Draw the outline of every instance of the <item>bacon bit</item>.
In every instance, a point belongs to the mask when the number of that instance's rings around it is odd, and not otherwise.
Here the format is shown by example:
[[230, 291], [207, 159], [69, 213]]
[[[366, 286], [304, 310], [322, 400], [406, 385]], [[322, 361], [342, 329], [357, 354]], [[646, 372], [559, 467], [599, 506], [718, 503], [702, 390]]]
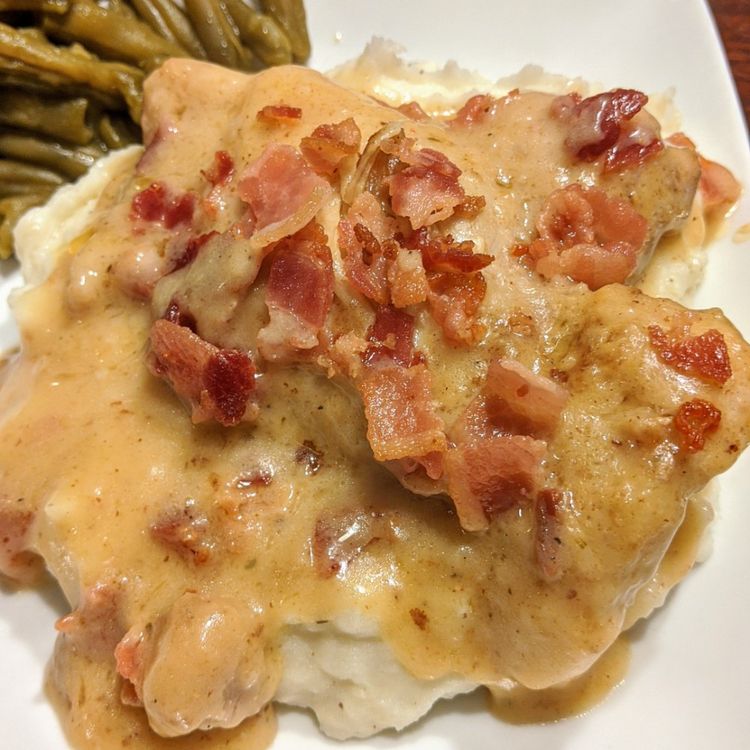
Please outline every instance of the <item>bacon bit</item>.
[[419, 104], [417, 101], [411, 101], [399, 105], [396, 109], [402, 114], [412, 120], [421, 122], [429, 120], [430, 117]]
[[[540, 237], [525, 248], [527, 261], [545, 278], [566, 275], [575, 281], [586, 283], [593, 290], [610, 283], [623, 283], [636, 267], [638, 253], [647, 237], [648, 225], [646, 219], [635, 211], [630, 204], [620, 198], [609, 196], [598, 188], [585, 188], [577, 183], [555, 191], [547, 198], [536, 222]], [[514, 254], [521, 255], [516, 247]]]
[[161, 223], [166, 229], [172, 229], [182, 224], [188, 223], [192, 220], [196, 202], [195, 195], [189, 192], [175, 195], [171, 194], [164, 183], [154, 182], [147, 188], [135, 194], [131, 202], [130, 220], [152, 223]]
[[650, 158], [663, 150], [664, 144], [655, 133], [648, 131], [642, 134], [639, 129], [620, 139], [617, 144], [608, 151], [603, 168], [604, 173], [616, 171], [620, 172], [638, 167], [643, 164]]
[[399, 247], [395, 257], [387, 265], [387, 278], [392, 302], [395, 307], [402, 308], [424, 302], [429, 292], [429, 288], [421, 254], [417, 251]]
[[569, 396], [567, 391], [548, 378], [536, 374], [517, 361], [501, 358], [490, 363], [483, 391], [487, 399], [487, 411], [493, 426], [513, 432], [538, 437], [550, 435], [556, 427], [561, 413]]
[[30, 511], [7, 507], [5, 497], [0, 505], [0, 572], [12, 579], [22, 582], [32, 582], [42, 570], [42, 560], [38, 555], [27, 549], [28, 537], [36, 515]]
[[214, 187], [218, 187], [223, 186], [229, 183], [234, 173], [234, 161], [228, 152], [221, 150], [215, 152], [213, 164], [208, 170], [201, 170], [202, 176]]
[[560, 561], [560, 554], [562, 543], [560, 535], [562, 527], [557, 513], [562, 507], [563, 494], [559, 490], [547, 488], [540, 491], [537, 496], [535, 506], [536, 527], [535, 532], [535, 551], [536, 559], [544, 579], [549, 582], [554, 582], [561, 578], [563, 571]]
[[215, 544], [209, 535], [209, 520], [206, 515], [197, 511], [195, 500], [188, 498], [182, 508], [175, 508], [161, 513], [158, 519], [150, 527], [150, 534], [153, 539], [168, 549], [177, 553], [180, 558], [195, 565], [202, 565], [208, 562], [212, 556]]
[[89, 588], [83, 593], [79, 606], [71, 613], [59, 619], [55, 624], [55, 628], [68, 641], [90, 658], [97, 659], [110, 657], [114, 648], [123, 636], [125, 632], [121, 606], [121, 587], [108, 583], [100, 583]]
[[465, 194], [457, 179], [462, 171], [443, 154], [432, 149], [421, 149], [411, 156], [404, 156], [412, 163], [389, 178], [388, 186], [392, 210], [396, 215], [408, 218], [413, 229], [431, 225], [452, 215], [456, 206], [460, 205], [465, 199]]
[[661, 361], [679, 371], [707, 382], [722, 385], [731, 377], [732, 371], [729, 355], [724, 337], [717, 329], [710, 329], [697, 336], [689, 336], [687, 326], [681, 329], [674, 329], [667, 333], [658, 325], [648, 326], [650, 342]]
[[721, 420], [721, 411], [712, 404], [701, 399], [694, 399], [680, 405], [674, 417], [674, 426], [678, 434], [681, 447], [690, 453], [695, 453], [700, 451], [704, 448], [707, 437], [718, 430]]
[[281, 104], [279, 105], [269, 105], [265, 106], [258, 111], [256, 115], [256, 119], [267, 124], [283, 124], [295, 121], [301, 119], [302, 115], [302, 109]]
[[264, 150], [260, 157], [246, 168], [241, 177], [238, 188], [240, 198], [248, 204], [256, 220], [256, 229], [260, 230], [281, 224], [297, 214], [305, 214], [306, 220], [302, 221], [302, 227], [309, 222], [330, 193], [330, 187], [326, 181], [315, 173], [298, 150], [289, 145], [269, 144]]
[[473, 252], [474, 242], [470, 240], [460, 242], [456, 242], [450, 234], [443, 237], [431, 237], [425, 228], [412, 233], [404, 243], [407, 247], [420, 250], [425, 270], [429, 272], [467, 274], [474, 273], [484, 268], [494, 260], [493, 256], [485, 254], [478, 254]]
[[300, 146], [302, 153], [316, 172], [330, 177], [334, 176], [345, 159], [358, 153], [361, 141], [361, 132], [354, 119], [350, 117], [338, 123], [321, 125], [315, 128], [310, 136], [302, 138]]
[[266, 288], [266, 301], [270, 318], [269, 323], [259, 331], [257, 339], [259, 351], [268, 361], [276, 361], [291, 356], [300, 350], [309, 350], [318, 345], [318, 334], [324, 323], [332, 303], [334, 282], [332, 259], [325, 232], [317, 222], [313, 222], [297, 233], [277, 243], [272, 257], [268, 282]]
[[375, 368], [366, 368], [357, 385], [363, 401], [368, 425], [367, 437], [377, 461], [385, 461], [415, 456], [423, 456], [434, 451], [445, 451], [446, 443], [442, 422], [435, 412], [431, 391], [430, 375], [426, 367], [420, 364], [407, 368], [397, 365], [388, 365], [384, 363]]
[[352, 226], [360, 224], [367, 228], [380, 243], [393, 239], [397, 231], [397, 222], [393, 217], [386, 215], [380, 202], [371, 192], [363, 192], [358, 195], [347, 212], [347, 219]]
[[482, 328], [475, 319], [486, 293], [486, 282], [481, 272], [467, 275], [454, 273], [435, 273], [428, 276], [429, 287], [428, 302], [433, 317], [440, 327], [448, 340], [459, 345], [470, 345], [476, 342], [481, 334]]
[[486, 200], [483, 196], [479, 195], [477, 196], [466, 196], [462, 202], [462, 203], [457, 206], [453, 215], [463, 218], [471, 219], [476, 217], [486, 206]]
[[266, 467], [261, 467], [250, 472], [244, 472], [237, 477], [233, 483], [234, 487], [240, 490], [247, 490], [259, 487], [264, 487], [268, 486], [272, 483], [274, 476], [273, 470]]
[[127, 705], [142, 706], [142, 691], [144, 675], [146, 651], [146, 645], [144, 641], [144, 633], [136, 628], [131, 628], [115, 647], [114, 654], [117, 673], [126, 681], [123, 686], [122, 697]]
[[539, 481], [540, 466], [546, 452], [546, 443], [525, 436], [494, 436], [448, 450], [444, 458], [446, 476], [450, 495], [455, 505], [462, 528], [468, 531], [479, 531], [487, 529], [492, 518], [534, 495]]
[[304, 465], [305, 475], [310, 476], [315, 474], [320, 470], [323, 460], [323, 452], [317, 449], [314, 443], [310, 440], [304, 440], [302, 446], [295, 451], [295, 462]]
[[252, 420], [257, 414], [257, 404], [250, 400], [255, 393], [254, 365], [249, 355], [236, 350], [220, 349], [205, 341], [187, 328], [162, 319], [154, 322], [151, 329], [151, 354], [149, 365], [152, 373], [166, 380], [172, 387], [177, 395], [187, 400], [191, 405], [193, 422], [197, 423], [213, 419], [225, 426], [233, 426], [244, 420]]
[[370, 344], [362, 357], [364, 364], [369, 366], [382, 362], [392, 362], [407, 367], [415, 364], [413, 348], [414, 318], [410, 315], [391, 306], [379, 306], [376, 310], [375, 319], [368, 332], [367, 337]]
[[374, 512], [367, 512], [358, 509], [335, 513], [325, 513], [318, 518], [314, 529], [312, 550], [313, 554], [313, 564], [318, 577], [326, 579], [337, 575], [344, 576], [350, 564], [368, 547], [378, 541], [391, 541], [394, 537], [394, 532], [389, 518], [385, 514]]
[[164, 312], [163, 319], [180, 326], [185, 327], [195, 333], [197, 332], [197, 322], [195, 318], [191, 313], [183, 311], [176, 300], [172, 299]]
[[210, 231], [210, 232], [189, 238], [185, 245], [184, 249], [180, 255], [172, 262], [170, 271], [167, 273], [171, 273], [180, 269], [191, 263], [197, 256], [200, 249], [210, 240], [219, 234], [217, 231]]
[[[343, 252], [343, 266], [348, 279], [354, 288], [366, 297], [383, 306], [389, 302], [389, 292], [387, 275], [388, 259], [377, 239], [368, 228], [361, 224], [352, 225], [348, 220], [342, 219], [338, 226], [338, 238], [339, 246]], [[387, 251], [395, 256], [396, 249], [390, 244]]]
[[409, 612], [412, 619], [414, 623], [419, 629], [424, 631], [428, 625], [429, 619], [425, 612], [418, 608], [412, 608]]
[[486, 94], [479, 94], [468, 99], [462, 107], [458, 110], [453, 118], [448, 121], [448, 125], [460, 127], [470, 127], [474, 125], [484, 123], [493, 113], [498, 101], [493, 97]]

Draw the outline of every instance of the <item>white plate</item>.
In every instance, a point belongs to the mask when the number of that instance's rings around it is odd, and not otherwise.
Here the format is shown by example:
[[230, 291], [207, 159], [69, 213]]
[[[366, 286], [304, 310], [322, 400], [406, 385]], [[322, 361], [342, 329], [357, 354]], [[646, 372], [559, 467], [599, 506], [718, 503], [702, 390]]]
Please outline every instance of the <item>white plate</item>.
[[[359, 53], [372, 35], [386, 36], [406, 46], [410, 57], [442, 61], [453, 58], [493, 79], [508, 74], [533, 61], [550, 71], [582, 76], [608, 87], [627, 86], [654, 93], [674, 86], [685, 129], [707, 155], [730, 166], [745, 185], [750, 186], [750, 161], [747, 133], [712, 19], [702, 0], [567, 0], [563, 2], [474, 0], [306, 0], [315, 48], [312, 65], [324, 70]], [[483, 711], [481, 701], [470, 698], [440, 705], [429, 717], [407, 732], [348, 744], [323, 740], [306, 713], [281, 711], [281, 729], [273, 750], [336, 748], [340, 750], [401, 747], [435, 750], [506, 747], [516, 750], [630, 750], [637, 748], [668, 750], [741, 750], [750, 746], [750, 691], [746, 684], [750, 669], [750, 599], [746, 583], [750, 564], [750, 501], [750, 454], [721, 479], [720, 513], [714, 532], [714, 553], [670, 598], [665, 608], [636, 632], [631, 669], [623, 685], [586, 716], [546, 726], [506, 726]], [[1, 593], [0, 598], [0, 719], [2, 748], [59, 750], [66, 747], [54, 715], [42, 695], [42, 676], [54, 639], [52, 625], [63, 605], [58, 599], [33, 592]], [[750, 222], [750, 199], [746, 193], [723, 239], [714, 243], [706, 281], [697, 298], [698, 306], [720, 305], [745, 335], [750, 334], [750, 244], [731, 241], [737, 227]], [[6, 343], [10, 329], [4, 309], [0, 314], [0, 343]]]

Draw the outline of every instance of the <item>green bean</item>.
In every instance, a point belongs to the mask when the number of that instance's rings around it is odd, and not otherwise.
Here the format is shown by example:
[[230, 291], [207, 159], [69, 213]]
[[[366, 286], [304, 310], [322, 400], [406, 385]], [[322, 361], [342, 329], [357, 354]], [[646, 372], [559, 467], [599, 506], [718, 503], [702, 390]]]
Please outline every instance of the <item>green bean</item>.
[[69, 0], [0, 0], [0, 12], [11, 11], [43, 12], [44, 13], [61, 14], [66, 13], [70, 5]]
[[98, 122], [98, 134], [108, 149], [115, 149], [122, 148], [139, 140], [138, 134], [134, 131], [135, 129], [122, 119], [104, 112], [101, 116]]
[[37, 185], [55, 187], [63, 184], [64, 180], [60, 175], [53, 171], [14, 160], [0, 159], [0, 190], [7, 186], [30, 183]]
[[224, 0], [225, 4], [239, 31], [239, 36], [242, 41], [264, 65], [269, 66], [292, 63], [291, 43], [287, 35], [276, 21], [269, 16], [260, 13], [247, 5], [241, 0]]
[[181, 9], [169, 0], [131, 0], [139, 15], [158, 33], [168, 39], [172, 39], [186, 50], [193, 57], [197, 59], [206, 59], [206, 53], [190, 22]]
[[42, 204], [48, 199], [50, 191], [43, 189], [26, 195], [16, 195], [0, 200], [0, 238], [0, 259], [6, 259], [11, 256], [13, 247], [12, 238], [12, 230], [19, 219], [29, 209]]
[[13, 133], [0, 133], [0, 156], [40, 165], [55, 171], [70, 179], [75, 179], [84, 174], [97, 158], [103, 155], [101, 151], [95, 147], [71, 149], [59, 144], [26, 135], [20, 135]]
[[187, 56], [187, 52], [179, 45], [161, 37], [142, 21], [126, 6], [116, 7], [101, 7], [91, 0], [75, 0], [67, 13], [61, 16], [44, 15], [41, 28], [51, 36], [70, 42], [78, 42], [106, 57], [139, 65], [144, 61], [156, 57]]
[[139, 122], [142, 106], [142, 91], [143, 73], [136, 68], [120, 63], [102, 61], [77, 46], [66, 48], [57, 47], [48, 42], [42, 35], [31, 30], [19, 30], [0, 22], [0, 70], [5, 67], [27, 76], [31, 73], [46, 82], [55, 79], [83, 85], [105, 95], [121, 97], [125, 102], [134, 120]]
[[292, 54], [297, 62], [304, 62], [309, 58], [311, 49], [309, 37], [307, 31], [305, 10], [302, 0], [259, 0], [261, 8], [265, 13], [275, 19], [286, 33], [291, 43]]
[[77, 145], [85, 145], [93, 138], [93, 131], [86, 124], [85, 119], [89, 104], [87, 99], [81, 97], [73, 99], [51, 99], [22, 91], [0, 90], [0, 99], [3, 105], [0, 111], [0, 124], [33, 131]]
[[205, 49], [210, 60], [235, 69], [244, 69], [248, 61], [225, 7], [220, 0], [185, 0], [185, 4], [188, 15], [202, 44]]

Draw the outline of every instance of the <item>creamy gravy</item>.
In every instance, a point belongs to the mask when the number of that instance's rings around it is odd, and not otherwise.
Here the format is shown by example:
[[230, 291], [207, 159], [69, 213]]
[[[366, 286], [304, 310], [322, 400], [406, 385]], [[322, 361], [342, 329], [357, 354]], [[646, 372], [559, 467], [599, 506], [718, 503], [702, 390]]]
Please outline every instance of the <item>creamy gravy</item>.
[[[475, 223], [456, 221], [452, 228], [498, 258], [487, 270], [488, 295], [481, 314], [487, 333], [475, 350], [451, 347], [424, 311], [416, 311], [418, 348], [428, 354], [440, 414], [449, 425], [475, 395], [491, 357], [513, 357], [545, 373], [564, 370], [570, 397], [550, 446], [544, 482], [566, 492], [559, 539], [564, 571], [558, 581], [543, 580], [534, 557], [534, 510], [522, 503], [481, 534], [463, 532], [447, 497], [415, 497], [371, 457], [361, 403], [348, 383], [312, 365], [266, 365], [259, 380], [260, 416], [253, 426], [196, 425], [172, 391], [145, 368], [146, 347], [154, 312], [176, 293], [191, 303], [206, 337], [221, 345], [250, 348], [265, 313], [262, 282], [245, 293], [227, 320], [216, 314], [216, 284], [191, 285], [188, 268], [166, 277], [151, 306], [119, 291], [112, 265], [145, 238], [132, 236], [128, 216], [132, 195], [157, 177], [180, 189], [195, 188], [218, 148], [230, 148], [241, 170], [271, 138], [296, 143], [317, 125], [353, 114], [366, 137], [399, 114], [298, 69], [269, 71], [253, 79], [182, 62], [170, 65], [151, 84], [162, 96], [153, 106], [153, 122], [177, 122], [182, 141], [167, 141], [143, 174], [124, 174], [103, 196], [91, 230], [66, 250], [51, 277], [15, 303], [24, 346], [0, 394], [3, 507], [34, 518], [28, 545], [42, 555], [75, 609], [100, 585], [113, 609], [113, 632], [61, 635], [52, 672], [72, 740], [83, 747], [166, 746], [263, 746], [273, 733], [269, 710], [235, 730], [206, 732], [181, 740], [155, 740], [140, 708], [122, 707], [111, 648], [133, 628], [172, 644], [151, 693], [179, 701], [181, 686], [192, 686], [187, 701], [198, 715], [227, 664], [204, 649], [203, 632], [188, 630], [176, 645], [168, 616], [187, 597], [216, 607], [216, 640], [259, 696], [272, 697], [282, 667], [278, 653], [287, 625], [328, 621], [354, 610], [372, 620], [400, 663], [423, 680], [457, 673], [481, 685], [509, 678], [537, 690], [571, 680], [570, 687], [512, 697], [516, 720], [551, 719], [540, 707], [553, 701], [553, 711], [580, 712], [621, 675], [622, 645], [607, 651], [620, 633], [638, 590], [652, 579], [686, 513], [686, 499], [732, 462], [750, 431], [749, 359], [745, 343], [718, 311], [691, 314], [697, 329], [716, 328], [725, 335], [737, 376], [721, 391], [665, 370], [649, 347], [645, 326], [657, 322], [665, 327], [685, 315], [678, 306], [615, 284], [592, 294], [578, 284], [544, 283], [507, 254], [507, 247], [530, 230], [529, 214], [561, 180], [592, 179], [589, 167], [559, 167], [563, 133], [539, 126], [549, 101], [523, 96], [487, 133], [450, 136], [442, 126], [403, 121], [406, 133], [445, 152], [463, 170], [468, 192], [486, 195], [489, 207]], [[673, 222], [684, 157], [672, 155], [642, 173], [611, 178], [611, 189], [624, 195], [639, 187], [635, 201], [651, 221], [653, 243]], [[668, 426], [676, 404], [697, 394], [712, 399], [726, 416], [707, 450], [692, 457], [679, 452]], [[363, 545], [334, 576], [322, 576], [314, 561], [314, 530], [323, 522], [348, 535], [362, 519], [376, 519], [384, 531]], [[184, 555], [161, 544], [151, 531], [166, 514], [187, 514], [201, 530], [197, 548]], [[361, 335], [373, 316], [340, 280], [332, 316]], [[303, 121], [271, 134], [254, 120], [260, 107], [279, 100], [304, 107]], [[692, 547], [661, 567], [671, 586], [692, 563]], [[334, 254], [339, 203], [334, 199], [321, 216]], [[512, 190], [495, 182], [498, 163], [514, 175]], [[314, 472], [302, 457], [311, 444], [317, 457]], [[576, 681], [606, 651], [602, 668]]]

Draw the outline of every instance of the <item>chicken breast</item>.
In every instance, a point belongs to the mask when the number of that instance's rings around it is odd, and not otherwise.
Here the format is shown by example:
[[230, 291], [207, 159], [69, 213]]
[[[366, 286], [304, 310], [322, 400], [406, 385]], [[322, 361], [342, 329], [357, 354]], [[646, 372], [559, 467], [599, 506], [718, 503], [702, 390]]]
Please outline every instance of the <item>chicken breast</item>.
[[[395, 110], [302, 68], [277, 68], [249, 77], [193, 61], [171, 60], [147, 79], [143, 154], [107, 185], [85, 230], [69, 243], [47, 279], [15, 300], [24, 345], [2, 388], [2, 571], [22, 579], [42, 556], [74, 608], [61, 622], [54, 673], [76, 741], [93, 747], [106, 734], [154, 748], [157, 735], [224, 746], [270, 736], [269, 703], [274, 697], [315, 708], [325, 730], [337, 737], [360, 736], [416, 720], [436, 698], [482, 685], [544, 689], [583, 674], [648, 605], [644, 592], [657, 580], [670, 587], [679, 579], [660, 566], [696, 492], [732, 464], [750, 438], [750, 349], [719, 310], [690, 311], [671, 301], [648, 297], [635, 286], [661, 236], [679, 229], [691, 210], [702, 169], [693, 146], [665, 144], [640, 92], [620, 89], [588, 98], [515, 91], [504, 97], [475, 96], [450, 117], [430, 118], [415, 105]], [[375, 653], [407, 687], [395, 707], [367, 712], [378, 686], [357, 685], [355, 671], [369, 670]], [[356, 639], [375, 642], [360, 658], [336, 659]], [[76, 701], [81, 682], [98, 688]], [[292, 678], [308, 664], [307, 683]]]

